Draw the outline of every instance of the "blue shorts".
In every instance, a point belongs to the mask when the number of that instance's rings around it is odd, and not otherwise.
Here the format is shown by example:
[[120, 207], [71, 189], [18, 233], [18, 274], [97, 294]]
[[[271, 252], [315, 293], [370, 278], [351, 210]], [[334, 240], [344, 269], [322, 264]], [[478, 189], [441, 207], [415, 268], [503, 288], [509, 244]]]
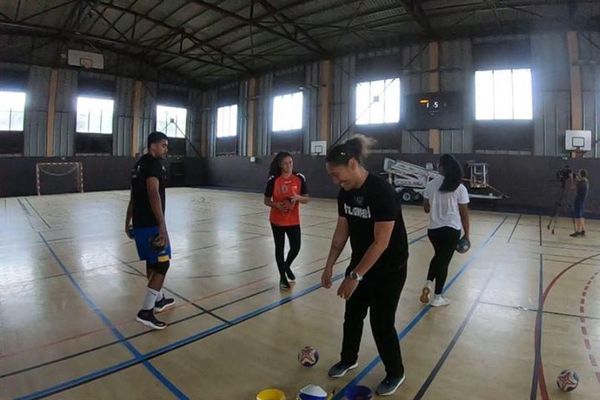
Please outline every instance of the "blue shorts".
[[146, 228], [133, 228], [134, 236], [138, 253], [140, 260], [144, 260], [151, 264], [166, 263], [170, 261], [171, 257], [171, 250], [168, 244], [163, 250], [159, 252], [154, 249], [151, 244], [152, 240], [158, 235], [159, 231], [158, 227], [148, 227]]
[[584, 218], [584, 201], [581, 201], [576, 199], [574, 203], [574, 213], [573, 217], [576, 218]]

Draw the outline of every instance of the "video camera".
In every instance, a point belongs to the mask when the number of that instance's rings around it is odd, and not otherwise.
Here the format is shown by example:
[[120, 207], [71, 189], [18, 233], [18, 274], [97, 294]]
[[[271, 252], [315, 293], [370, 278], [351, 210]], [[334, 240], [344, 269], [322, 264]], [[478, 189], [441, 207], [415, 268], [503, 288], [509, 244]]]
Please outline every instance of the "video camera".
[[572, 169], [567, 165], [565, 165], [565, 166], [556, 172], [556, 178], [560, 183], [564, 185], [566, 181], [570, 179], [573, 173]]

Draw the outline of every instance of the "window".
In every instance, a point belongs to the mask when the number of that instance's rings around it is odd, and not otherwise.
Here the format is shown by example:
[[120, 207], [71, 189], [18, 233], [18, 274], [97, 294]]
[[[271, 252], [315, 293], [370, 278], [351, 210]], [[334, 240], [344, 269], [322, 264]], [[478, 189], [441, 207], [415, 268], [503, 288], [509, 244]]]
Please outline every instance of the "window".
[[24, 131], [24, 114], [26, 95], [24, 92], [8, 91], [0, 91], [0, 131]]
[[532, 82], [530, 69], [509, 69], [502, 70], [476, 71], [475, 75], [476, 107], [476, 120], [532, 120]]
[[183, 108], [173, 107], [158, 105], [157, 108], [157, 121], [156, 130], [165, 133], [168, 137], [179, 138], [185, 138], [187, 109]]
[[98, 98], [79, 96], [77, 99], [77, 122], [76, 131], [79, 133], [91, 133], [112, 134], [113, 124], [113, 118], [114, 102], [112, 99], [102, 98]]
[[390, 79], [375, 81], [358, 83], [356, 86], [356, 125], [362, 125], [392, 123], [398, 123], [400, 119], [400, 82], [399, 78]]
[[232, 105], [228, 106], [219, 107], [217, 111], [217, 138], [232, 137], [237, 136], [237, 115], [238, 105]]
[[273, 132], [289, 131], [302, 129], [303, 105], [303, 92], [296, 92], [296, 93], [278, 96], [275, 96], [273, 102]]

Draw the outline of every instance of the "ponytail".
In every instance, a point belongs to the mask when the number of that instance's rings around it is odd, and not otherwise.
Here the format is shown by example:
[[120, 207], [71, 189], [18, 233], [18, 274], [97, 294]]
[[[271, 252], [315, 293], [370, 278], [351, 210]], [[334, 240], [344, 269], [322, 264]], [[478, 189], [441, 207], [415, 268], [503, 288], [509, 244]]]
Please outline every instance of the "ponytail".
[[463, 176], [462, 168], [458, 162], [453, 156], [448, 154], [445, 154], [440, 157], [439, 164], [443, 171], [444, 177], [443, 182], [438, 191], [445, 192], [452, 192], [456, 190], [461, 183]]
[[355, 159], [360, 164], [365, 157], [369, 154], [371, 147], [377, 142], [373, 139], [362, 135], [355, 135], [354, 137], [346, 141], [342, 144], [338, 144], [330, 149], [326, 157], [326, 162], [335, 165], [347, 165], [351, 159]]

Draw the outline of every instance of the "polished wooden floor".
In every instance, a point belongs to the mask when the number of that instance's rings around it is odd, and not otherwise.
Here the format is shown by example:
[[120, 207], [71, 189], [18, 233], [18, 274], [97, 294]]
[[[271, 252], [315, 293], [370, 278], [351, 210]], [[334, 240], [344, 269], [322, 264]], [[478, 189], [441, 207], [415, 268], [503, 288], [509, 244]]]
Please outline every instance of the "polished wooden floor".
[[[252, 400], [261, 389], [273, 387], [285, 390], [288, 399], [294, 399], [299, 388], [312, 383], [339, 394], [348, 383], [375, 386], [384, 375], [367, 323], [358, 368], [339, 381], [328, 380], [327, 368], [338, 359], [344, 303], [331, 291], [318, 287], [336, 218], [335, 202], [317, 199], [303, 209], [303, 247], [294, 267], [299, 279], [291, 291], [279, 291], [267, 211], [260, 195], [195, 189], [170, 189], [168, 193], [167, 219], [175, 255], [165, 285], [177, 301], [177, 307], [160, 315], [171, 326], [154, 333], [134, 321], [145, 287], [144, 264], [138, 261], [134, 245], [121, 231], [128, 194], [124, 191], [0, 199], [0, 398], [109, 399], [168, 399], [172, 398]], [[453, 304], [440, 310], [422, 306], [418, 300], [432, 250], [426, 236], [426, 217], [418, 206], [403, 208], [411, 243], [408, 278], [397, 314], [397, 325], [408, 378], [393, 399], [563, 399], [555, 384], [557, 374], [566, 367], [578, 371], [581, 383], [570, 399], [599, 399], [600, 387], [600, 222], [589, 221], [587, 238], [571, 239], [572, 221], [561, 218], [554, 236], [546, 228], [548, 217], [512, 214], [472, 212], [473, 248], [469, 253], [453, 257], [446, 294]], [[301, 368], [296, 359], [297, 350], [308, 344], [319, 349], [321, 360], [313, 369]], [[349, 252], [346, 248], [336, 273], [343, 272]]]

